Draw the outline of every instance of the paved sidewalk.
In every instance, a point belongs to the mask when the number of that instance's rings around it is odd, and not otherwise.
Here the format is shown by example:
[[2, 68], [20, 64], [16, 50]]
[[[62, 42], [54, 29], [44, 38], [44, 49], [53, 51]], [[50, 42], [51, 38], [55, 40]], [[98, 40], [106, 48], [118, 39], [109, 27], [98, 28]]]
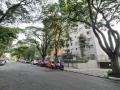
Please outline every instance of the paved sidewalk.
[[107, 77], [107, 71], [110, 69], [101, 69], [97, 68], [89, 69], [77, 69], [69, 67], [65, 67], [66, 72], [67, 71], [76, 72], [89, 75], [93, 76], [102, 77]]

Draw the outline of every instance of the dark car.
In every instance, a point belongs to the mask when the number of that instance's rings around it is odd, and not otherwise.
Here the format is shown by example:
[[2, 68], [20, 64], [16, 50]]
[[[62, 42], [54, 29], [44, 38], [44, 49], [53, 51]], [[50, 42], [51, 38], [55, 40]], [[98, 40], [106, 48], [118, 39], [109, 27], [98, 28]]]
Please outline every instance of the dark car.
[[64, 70], [64, 63], [61, 59], [60, 61], [57, 61], [55, 65], [56, 65], [56, 69]]
[[5, 65], [6, 63], [6, 61], [4, 60], [0, 60], [0, 65]]

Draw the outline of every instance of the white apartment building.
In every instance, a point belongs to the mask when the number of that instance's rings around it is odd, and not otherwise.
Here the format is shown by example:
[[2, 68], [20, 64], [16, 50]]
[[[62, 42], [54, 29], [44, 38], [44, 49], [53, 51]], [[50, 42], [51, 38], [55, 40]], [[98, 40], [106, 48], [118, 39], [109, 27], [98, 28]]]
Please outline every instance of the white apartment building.
[[69, 32], [69, 34], [71, 38], [70, 42], [69, 40], [68, 43], [68, 47], [65, 47], [64, 49], [67, 54], [67, 50], [69, 50], [69, 52], [76, 56], [81, 58], [81, 53], [79, 43], [79, 38], [80, 34], [82, 34], [86, 37], [87, 41], [89, 44], [89, 48], [85, 48], [85, 55], [86, 59], [91, 60], [96, 60], [98, 64], [99, 63], [104, 62], [109, 62], [107, 55], [106, 55], [99, 45], [99, 44], [96, 37], [95, 36], [92, 30], [93, 29], [91, 29], [87, 27], [84, 26], [86, 25], [79, 23], [78, 24], [77, 30], [73, 31], [74, 32]]

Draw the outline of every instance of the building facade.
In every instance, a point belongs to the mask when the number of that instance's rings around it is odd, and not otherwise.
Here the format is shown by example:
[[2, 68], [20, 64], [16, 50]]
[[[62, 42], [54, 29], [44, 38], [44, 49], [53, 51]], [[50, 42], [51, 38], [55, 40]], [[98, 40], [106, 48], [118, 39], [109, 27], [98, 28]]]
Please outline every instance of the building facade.
[[85, 36], [89, 47], [87, 47], [84, 49], [85, 51], [84, 50], [85, 54], [85, 58], [88, 60], [96, 60], [97, 63], [105, 62], [109, 62], [107, 55], [106, 55], [99, 45], [99, 44], [96, 37], [95, 36], [91, 28], [85, 26], [84, 24], [78, 23], [78, 25], [77, 30], [69, 32], [70, 38], [71, 38], [68, 42], [68, 44], [65, 48], [64, 46], [65, 53], [68, 53], [68, 51], [77, 57], [79, 58], [77, 59], [81, 58], [81, 52], [79, 40], [79, 36], [82, 34]]

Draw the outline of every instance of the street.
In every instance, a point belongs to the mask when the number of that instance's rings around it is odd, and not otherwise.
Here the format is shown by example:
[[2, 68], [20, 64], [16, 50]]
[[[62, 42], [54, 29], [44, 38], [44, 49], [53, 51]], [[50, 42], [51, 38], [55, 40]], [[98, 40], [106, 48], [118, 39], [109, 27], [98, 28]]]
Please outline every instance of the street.
[[44, 68], [29, 64], [25, 64], [16, 62], [10, 62], [3, 66], [0, 66], [0, 90], [120, 90], [120, 82], [118, 81], [114, 81], [102, 78], [95, 77], [91, 76], [84, 75], [70, 72], [60, 71], [52, 70], [45, 68]]

